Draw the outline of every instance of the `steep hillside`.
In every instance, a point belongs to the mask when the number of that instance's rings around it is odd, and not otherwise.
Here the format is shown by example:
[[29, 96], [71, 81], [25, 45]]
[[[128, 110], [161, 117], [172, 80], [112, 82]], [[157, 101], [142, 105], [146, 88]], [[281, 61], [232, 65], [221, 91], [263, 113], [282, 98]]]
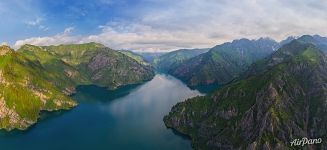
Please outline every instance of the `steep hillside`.
[[254, 62], [267, 56], [273, 52], [279, 45], [278, 43], [270, 39], [262, 38], [258, 40], [250, 40], [246, 39], [236, 40], [230, 43], [219, 45], [213, 48], [208, 52], [200, 55], [196, 57], [192, 58], [178, 66], [176, 69], [170, 70], [170, 74], [171, 74], [187, 83], [188, 85], [192, 86], [214, 84], [225, 84], [229, 82], [238, 76], [243, 72]]
[[138, 52], [137, 54], [141, 55], [145, 61], [149, 63], [153, 63], [154, 60], [163, 55], [167, 53], [165, 52]]
[[133, 59], [137, 61], [139, 63], [143, 65], [151, 65], [149, 63], [144, 60], [142, 56], [138, 54], [131, 51], [123, 50], [118, 51], [126, 55], [127, 56], [128, 56]]
[[180, 49], [182, 50], [178, 50], [159, 56], [158, 58], [154, 59], [153, 63], [156, 68], [157, 69], [164, 72], [167, 72], [173, 69], [174, 69], [187, 60], [194, 57], [204, 53], [208, 51], [210, 49]]
[[6, 46], [1, 46], [0, 49], [0, 129], [3, 128], [7, 130], [11, 130], [15, 128], [21, 129], [25, 129], [36, 122], [42, 110], [53, 111], [51, 110], [68, 109], [73, 107], [77, 104], [67, 96], [63, 94], [59, 88], [48, 82], [48, 78], [52, 73], [44, 69], [40, 63], [31, 61], [25, 57]]
[[193, 146], [197, 149], [287, 149], [326, 149], [327, 142], [324, 140], [320, 144], [299, 146], [291, 146], [290, 142], [296, 139], [302, 139], [303, 137], [315, 139], [327, 139], [327, 103], [326, 99], [327, 95], [327, 57], [314, 45], [295, 40], [289, 44], [287, 44], [270, 56], [270, 58], [258, 64], [259, 69], [255, 69], [246, 79], [233, 82], [225, 86], [212, 94], [208, 96], [192, 98], [173, 107], [171, 112], [164, 119], [166, 126], [175, 129], [180, 132], [189, 135], [192, 139]]
[[141, 83], [148, 80], [152, 79], [154, 75], [152, 68], [139, 63], [132, 58], [126, 55], [119, 52], [106, 47], [100, 44], [94, 43], [89, 43], [85, 44], [77, 44], [53, 46], [42, 47], [47, 51], [64, 61], [66, 63], [76, 68], [81, 74], [86, 75], [89, 80], [94, 84], [100, 86], [107, 87], [111, 89], [130, 84], [134, 84]]
[[76, 86], [79, 85], [91, 84], [91, 81], [84, 74], [79, 72], [76, 68], [73, 67], [61, 60], [58, 56], [54, 55], [47, 51], [46, 51], [41, 47], [30, 45], [25, 45], [16, 51], [20, 54], [24, 56], [30, 60], [36, 63], [38, 63], [46, 70], [50, 73], [49, 76], [46, 76], [47, 80], [52, 83], [59, 88], [65, 93], [69, 95], [73, 93]]

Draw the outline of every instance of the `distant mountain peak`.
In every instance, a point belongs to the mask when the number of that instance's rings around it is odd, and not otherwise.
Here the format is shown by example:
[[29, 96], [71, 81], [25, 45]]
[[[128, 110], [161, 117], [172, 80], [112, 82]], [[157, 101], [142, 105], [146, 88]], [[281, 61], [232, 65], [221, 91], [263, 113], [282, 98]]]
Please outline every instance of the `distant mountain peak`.
[[269, 37], [261, 37], [255, 41], [270, 41], [277, 42], [275, 40]]
[[82, 46], [87, 47], [102, 48], [107, 48], [106, 46], [100, 43], [94, 42], [90, 42], [86, 43], [82, 43], [78, 44], [80, 43], [66, 44], [55, 45], [45, 46], [48, 47], [55, 46], [59, 46], [66, 47], [73, 46], [77, 47], [75, 46], [84, 47]]
[[281, 46], [285, 45], [289, 43], [298, 38], [299, 37], [293, 36], [289, 36], [285, 39], [280, 41], [279, 44]]
[[304, 39], [308, 39], [313, 40], [315, 38], [313, 36], [309, 35], [304, 35], [298, 38], [299, 40]]
[[[89, 43], [85, 43], [85, 45], [93, 45], [97, 47], [106, 47], [106, 46], [100, 43], [95, 42], [91, 42]], [[82, 43], [82, 45], [83, 45], [83, 44]]]
[[277, 42], [268, 38], [264, 38], [256, 40], [251, 40], [244, 38], [212, 47], [207, 53], [205, 53], [197, 56], [182, 63], [175, 69], [171, 70], [170, 73], [178, 78], [182, 80], [191, 86], [203, 85], [214, 84], [225, 84], [231, 81], [241, 73], [245, 71], [252, 63], [269, 55], [275, 51], [279, 45]]
[[319, 35], [304, 35], [300, 37], [299, 36], [298, 40], [309, 43], [317, 44], [321, 42], [326, 42], [327, 40], [327, 38], [323, 37]]
[[240, 38], [242, 39], [237, 39], [232, 41], [232, 43], [245, 43], [250, 42], [252, 41], [246, 38]]
[[321, 50], [326, 53], [327, 53], [327, 38], [325, 37], [324, 37], [317, 35], [304, 35], [297, 39], [298, 41], [306, 43], [310, 43], [316, 46]]
[[45, 50], [43, 49], [39, 46], [28, 44], [26, 44], [22, 46], [21, 47], [20, 49], [30, 50], [31, 51], [35, 51], [36, 49], [39, 50]]

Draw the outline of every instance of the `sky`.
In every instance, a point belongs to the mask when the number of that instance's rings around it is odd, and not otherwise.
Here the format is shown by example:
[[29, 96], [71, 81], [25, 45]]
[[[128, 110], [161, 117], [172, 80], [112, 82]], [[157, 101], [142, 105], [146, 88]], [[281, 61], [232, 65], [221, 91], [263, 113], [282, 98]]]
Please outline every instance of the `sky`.
[[114, 49], [119, 49], [157, 52], [183, 48], [203, 48], [212, 47], [219, 44], [236, 39], [244, 38], [255, 39], [262, 37], [269, 37], [279, 41], [289, 36], [298, 36], [306, 34], [318, 34], [322, 36], [327, 36], [327, 0], [0, 0], [0, 43], [6, 43], [15, 48], [19, 48], [22, 44], [47, 45], [55, 45], [73, 43], [98, 42]]

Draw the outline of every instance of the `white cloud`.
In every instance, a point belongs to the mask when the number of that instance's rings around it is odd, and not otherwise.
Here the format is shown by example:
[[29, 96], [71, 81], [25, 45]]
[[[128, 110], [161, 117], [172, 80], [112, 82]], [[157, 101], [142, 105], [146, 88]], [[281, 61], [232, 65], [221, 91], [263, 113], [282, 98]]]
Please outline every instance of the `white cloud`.
[[31, 20], [26, 22], [27, 25], [33, 27], [38, 27], [38, 29], [45, 31], [49, 30], [49, 28], [42, 24], [42, 22], [44, 19], [40, 17], [35, 18], [37, 19]]
[[17, 48], [25, 44], [30, 44], [42, 46], [47, 45], [55, 45], [73, 43], [79, 43], [96, 42], [104, 44], [109, 47], [116, 49], [142, 50], [149, 51], [164, 50], [168, 50], [180, 48], [190, 48], [194, 46], [193, 42], [194, 38], [199, 38], [196, 44], [196, 47], [206, 47], [208, 40], [200, 35], [191, 33], [183, 32], [177, 32], [173, 34], [168, 31], [157, 31], [149, 26], [138, 24], [130, 24], [116, 23], [102, 27], [102, 31], [100, 34], [85, 36], [75, 36], [70, 33], [74, 28], [70, 27], [65, 29], [62, 33], [53, 36], [43, 37], [36, 37], [30, 38], [23, 40], [16, 41], [14, 47]]
[[52, 45], [66, 44], [73, 43], [80, 43], [80, 42], [82, 38], [78, 36], [72, 36], [71, 33], [73, 29], [73, 27], [69, 27], [65, 29], [64, 32], [58, 34], [53, 36], [41, 37], [34, 37], [22, 40], [19, 40], [15, 42], [14, 48], [17, 49], [23, 45], [25, 44], [29, 44], [41, 46]]
[[32, 26], [36, 26], [40, 25], [40, 24], [43, 19], [39, 17], [38, 16], [35, 20], [29, 21], [25, 24]]
[[2, 42], [0, 45], [1, 46], [5, 46], [3, 45], [8, 46], [8, 43], [6, 42]]
[[69, 34], [76, 28], [72, 27], [69, 27], [65, 29], [63, 33], [64, 34]]
[[[102, 31], [98, 34], [83, 36], [74, 36], [65, 32], [49, 37], [44, 37], [32, 38], [15, 42], [16, 46], [25, 43], [40, 45], [44, 45], [68, 43], [99, 42], [116, 49], [147, 50], [151, 51], [160, 50], [167, 50], [180, 48], [201, 47], [211, 47], [217, 44], [239, 38], [256, 38], [268, 36], [277, 40], [281, 40], [291, 35], [316, 34], [326, 36], [327, 32], [326, 28], [327, 24], [327, 1], [321, 0], [250, 0], [246, 1], [242, 0], [181, 0], [177, 1], [173, 0], [143, 0], [144, 4], [141, 10], [138, 6], [135, 9], [125, 10], [126, 15], [133, 19], [126, 20], [112, 21], [105, 25], [99, 26]], [[70, 33], [72, 29], [66, 30]]]

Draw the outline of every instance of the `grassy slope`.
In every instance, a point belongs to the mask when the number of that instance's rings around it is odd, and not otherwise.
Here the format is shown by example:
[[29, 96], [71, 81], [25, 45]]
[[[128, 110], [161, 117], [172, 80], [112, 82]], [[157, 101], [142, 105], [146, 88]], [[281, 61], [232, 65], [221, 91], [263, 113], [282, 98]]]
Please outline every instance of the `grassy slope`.
[[78, 70], [70, 65], [61, 60], [58, 56], [54, 55], [47, 51], [46, 51], [40, 47], [31, 45], [25, 45], [20, 48], [17, 52], [26, 57], [30, 60], [35, 62], [36, 63], [40, 63], [43, 67], [45, 69], [49, 72], [49, 76], [47, 76], [48, 81], [50, 81], [59, 88], [63, 90], [79, 85], [87, 84], [91, 84], [91, 81], [88, 80], [86, 76], [78, 72]]
[[42, 47], [47, 51], [48, 51], [53, 54], [58, 56], [65, 62], [73, 66], [79, 66], [79, 65], [87, 63], [97, 52], [100, 48], [101, 49], [107, 48], [104, 45], [96, 43], [89, 43], [85, 44], [73, 44], [54, 46], [48, 46]]
[[139, 63], [143, 65], [148, 65], [150, 64], [146, 62], [141, 55], [138, 54], [130, 51], [124, 50], [123, 50], [119, 51], [119, 52], [124, 54], [129, 57], [135, 60]]
[[[49, 72], [45, 71], [41, 65], [28, 60], [27, 58], [17, 53], [12, 50], [12, 52], [5, 55], [0, 56], [0, 69], [1, 73], [0, 77], [1, 81], [0, 86], [0, 100], [2, 104], [1, 111], [0, 128], [4, 128], [8, 130], [15, 128], [22, 129], [26, 129], [30, 125], [36, 122], [39, 116], [40, 110], [47, 110], [49, 111], [61, 109], [67, 109], [76, 105], [77, 104], [67, 96], [61, 93], [59, 89], [48, 82], [46, 77]], [[0, 49], [8, 48], [10, 47], [1, 47]]]

